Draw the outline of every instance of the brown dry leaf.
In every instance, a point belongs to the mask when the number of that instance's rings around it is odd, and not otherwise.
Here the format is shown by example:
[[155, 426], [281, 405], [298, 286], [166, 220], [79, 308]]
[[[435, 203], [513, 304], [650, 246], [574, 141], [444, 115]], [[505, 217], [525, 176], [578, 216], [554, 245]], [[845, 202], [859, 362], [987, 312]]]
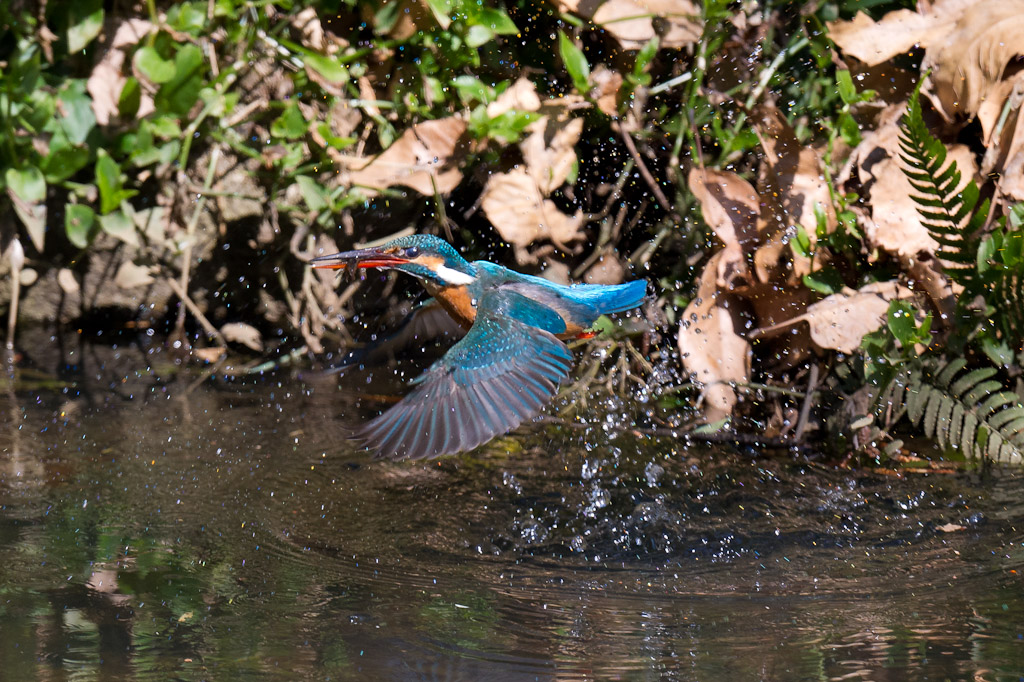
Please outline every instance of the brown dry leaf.
[[746, 254], [760, 241], [759, 227], [760, 200], [756, 190], [745, 180], [734, 172], [694, 167], [688, 174], [688, 185], [700, 204], [703, 217], [725, 246], [736, 245]]
[[694, 167], [688, 174], [688, 185], [701, 206], [701, 210], [705, 221], [725, 246], [717, 262], [716, 282], [718, 287], [725, 290], [733, 289], [748, 274], [747, 257], [759, 243], [759, 232], [760, 200], [756, 191], [747, 181], [731, 171], [722, 171]]
[[498, 173], [491, 175], [486, 184], [481, 199], [481, 207], [487, 217], [505, 241], [516, 246], [524, 247], [540, 239], [549, 239], [561, 248], [582, 236], [579, 230], [582, 224], [582, 212], [577, 212], [573, 217], [562, 213], [552, 201], [544, 198], [536, 182], [525, 170], [520, 168], [506, 173]]
[[703, 398], [705, 402], [705, 418], [710, 422], [716, 422], [732, 414], [737, 398], [734, 384], [749, 382], [751, 367], [751, 344], [738, 333], [740, 322], [731, 312], [732, 297], [719, 291], [717, 280], [719, 261], [725, 256], [722, 250], [711, 257], [702, 274], [697, 294], [684, 311], [678, 334], [678, 346], [684, 368], [692, 374], [694, 380], [703, 384]]
[[324, 52], [326, 47], [325, 36], [323, 28], [316, 11], [314, 7], [307, 7], [294, 16], [291, 21], [291, 26], [300, 32], [302, 44], [307, 47], [317, 52]]
[[206, 348], [192, 348], [192, 354], [202, 361], [211, 364], [216, 362], [223, 358], [226, 353], [226, 349], [222, 347], [210, 347]]
[[934, 69], [931, 78], [933, 97], [942, 113], [950, 120], [958, 114], [975, 115], [984, 101], [997, 93], [1009, 63], [1024, 54], [1024, 0], [984, 0], [976, 3], [963, 13], [954, 31], [948, 33], [944, 40], [928, 48], [922, 69]]
[[115, 285], [123, 289], [129, 289], [151, 285], [155, 281], [152, 275], [152, 267], [138, 265], [131, 261], [125, 261], [119, 267], [114, 280]]
[[[154, 25], [145, 19], [130, 19], [120, 23], [100, 62], [96, 64], [87, 82], [87, 88], [92, 100], [92, 109], [99, 125], [108, 125], [111, 119], [118, 115], [118, 101], [126, 81], [123, 69], [127, 56], [127, 49], [135, 46], [154, 30]], [[151, 95], [144, 91], [141, 98], [139, 109], [136, 116], [140, 119], [156, 110]]]
[[537, 93], [535, 85], [527, 77], [521, 77], [516, 81], [492, 102], [487, 105], [486, 111], [489, 118], [494, 118], [511, 110], [534, 112], [541, 109], [541, 101]]
[[57, 279], [58, 284], [63, 292], [68, 295], [73, 295], [79, 293], [81, 288], [79, 283], [73, 272], [68, 268], [62, 268], [58, 270]]
[[533, 178], [542, 194], [546, 196], [565, 183], [576, 161], [575, 146], [581, 136], [584, 122], [582, 118], [570, 117], [564, 106], [550, 106], [546, 103], [540, 110], [544, 115], [538, 120], [530, 124], [527, 129], [529, 133], [519, 144], [529, 175]]
[[624, 50], [638, 50], [652, 38], [658, 35], [660, 47], [674, 49], [685, 47], [698, 41], [702, 32], [700, 6], [690, 0], [597, 0], [591, 3], [580, 0], [552, 0], [561, 11], [568, 11], [590, 20], [616, 38]]
[[787, 226], [799, 225], [803, 227], [814, 244], [816, 240], [816, 206], [825, 213], [828, 232], [834, 231], [837, 221], [821, 159], [813, 148], [799, 142], [794, 131], [780, 111], [776, 107], [761, 105], [752, 113], [751, 121], [766, 155], [766, 160], [776, 176], [776, 185], [783, 220]]
[[979, 0], [938, 0], [932, 4], [919, 3], [918, 12], [906, 9], [889, 12], [877, 23], [863, 12], [859, 12], [852, 21], [836, 21], [828, 23], [829, 36], [845, 54], [852, 56], [870, 66], [875, 66], [909, 50], [916, 45], [927, 47], [945, 38], [954, 28], [961, 15]]
[[618, 71], [610, 69], [603, 64], [599, 64], [592, 72], [590, 79], [593, 86], [592, 95], [596, 101], [598, 109], [609, 116], [614, 117], [618, 115], [618, 95], [623, 83], [623, 77]]
[[[988, 148], [982, 163], [980, 175], [986, 177], [996, 173], [1000, 174], [998, 185], [999, 193], [1015, 201], [1024, 200], [1024, 118], [1021, 114], [1024, 103], [1024, 72], [1020, 72], [1013, 79], [1002, 82], [1007, 88], [1007, 95], [997, 110], [992, 112], [997, 118], [991, 119], [991, 128], [987, 130], [984, 142]], [[979, 110], [978, 117], [984, 128], [989, 109], [994, 109], [987, 100]], [[1004, 121], [1001, 117], [1004, 104], [1008, 113]]]
[[[438, 192], [445, 194], [457, 187], [462, 178], [462, 173], [459, 169], [460, 161], [468, 151], [468, 144], [463, 138], [466, 128], [466, 122], [458, 117], [423, 122], [410, 127], [387, 149], [363, 167], [350, 173], [351, 184], [374, 189], [383, 189], [397, 185], [407, 186], [426, 196], [433, 196], [435, 183]], [[350, 162], [356, 161], [351, 157], [340, 157]]]
[[849, 354], [857, 351], [864, 336], [879, 329], [884, 323], [890, 301], [900, 298], [907, 298], [913, 295], [910, 290], [893, 281], [869, 284], [857, 291], [834, 294], [809, 306], [804, 314], [778, 324], [758, 330], [757, 337], [768, 337], [801, 321], [808, 322], [811, 338], [820, 348], [830, 349]]
[[221, 327], [220, 331], [226, 341], [240, 343], [255, 351], [263, 351], [262, 337], [259, 331], [250, 325], [243, 323], [227, 323]]

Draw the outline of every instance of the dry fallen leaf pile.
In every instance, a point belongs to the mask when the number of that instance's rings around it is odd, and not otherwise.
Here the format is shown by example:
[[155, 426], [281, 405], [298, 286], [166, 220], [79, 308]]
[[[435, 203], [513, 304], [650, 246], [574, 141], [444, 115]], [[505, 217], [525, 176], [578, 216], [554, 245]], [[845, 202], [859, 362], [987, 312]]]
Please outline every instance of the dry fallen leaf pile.
[[[835, 229], [836, 221], [823, 163], [813, 148], [801, 145], [778, 109], [762, 105], [749, 117], [764, 153], [756, 188], [734, 172], [693, 168], [688, 180], [705, 220], [723, 247], [706, 263], [696, 295], [683, 314], [678, 341], [685, 368], [702, 384], [706, 418], [714, 422], [732, 414], [737, 404], [739, 386], [751, 382], [753, 343], [765, 344], [766, 370], [791, 369], [822, 350], [856, 353], [864, 336], [883, 325], [890, 300], [912, 297], [943, 314], [952, 310], [958, 291], [943, 274], [942, 263], [935, 257], [937, 245], [923, 225], [900, 159], [898, 127], [910, 93], [880, 111], [876, 103], [853, 111], [861, 125], [861, 143], [833, 164], [837, 191], [858, 193], [859, 201], [849, 207], [857, 216], [867, 259], [891, 258], [901, 269], [897, 279], [840, 291], [824, 299], [800, 284], [801, 278], [829, 264], [829, 250], [818, 249], [812, 261], [788, 246], [800, 225], [814, 248], [818, 211], [823, 212], [826, 233]], [[894, 68], [892, 60], [914, 49], [924, 48], [921, 77], [930, 72], [922, 92], [937, 112], [933, 133], [944, 142], [963, 175], [962, 182], [987, 180], [997, 213], [1024, 197], [1024, 6], [1024, 0], [939, 0], [919, 3], [918, 11], [896, 10], [875, 21], [865, 15], [829, 25], [830, 34], [852, 74], [876, 78]], [[954, 142], [958, 134], [977, 120], [983, 135], [974, 146]]]

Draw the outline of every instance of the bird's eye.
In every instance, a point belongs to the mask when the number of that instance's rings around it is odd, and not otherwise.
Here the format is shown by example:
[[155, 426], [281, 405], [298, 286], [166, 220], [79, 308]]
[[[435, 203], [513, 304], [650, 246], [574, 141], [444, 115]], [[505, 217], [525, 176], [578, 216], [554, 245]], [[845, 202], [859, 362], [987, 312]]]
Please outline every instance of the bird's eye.
[[417, 257], [419, 254], [419, 249], [416, 247], [406, 247], [403, 252], [405, 257], [411, 259]]

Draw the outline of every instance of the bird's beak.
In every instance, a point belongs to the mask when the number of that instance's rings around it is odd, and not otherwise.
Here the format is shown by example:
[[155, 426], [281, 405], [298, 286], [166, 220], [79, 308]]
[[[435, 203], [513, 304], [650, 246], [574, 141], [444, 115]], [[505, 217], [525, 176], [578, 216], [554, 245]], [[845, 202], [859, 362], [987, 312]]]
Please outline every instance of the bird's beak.
[[408, 263], [409, 259], [403, 258], [387, 253], [375, 248], [368, 248], [318, 257], [310, 261], [314, 268], [329, 269], [345, 269], [350, 271], [356, 268], [386, 268]]

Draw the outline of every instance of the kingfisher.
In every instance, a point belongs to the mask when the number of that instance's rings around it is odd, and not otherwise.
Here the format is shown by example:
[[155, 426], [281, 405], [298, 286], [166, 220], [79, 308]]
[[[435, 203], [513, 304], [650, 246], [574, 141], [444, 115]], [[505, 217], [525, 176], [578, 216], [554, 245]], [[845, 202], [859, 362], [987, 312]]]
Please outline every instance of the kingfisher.
[[646, 296], [647, 281], [638, 280], [619, 285], [560, 285], [539, 277], [522, 274], [486, 260], [468, 262], [447, 241], [432, 235], [407, 235], [378, 246], [313, 258], [313, 267], [354, 271], [360, 267], [402, 271], [417, 278], [432, 299], [421, 310], [442, 309], [466, 334], [412, 383], [414, 387], [402, 400], [360, 428], [355, 437], [380, 457], [397, 460], [431, 458], [470, 450], [538, 415], [572, 367], [573, 357], [564, 340], [593, 336], [588, 330], [601, 315], [622, 312], [638, 307]]

